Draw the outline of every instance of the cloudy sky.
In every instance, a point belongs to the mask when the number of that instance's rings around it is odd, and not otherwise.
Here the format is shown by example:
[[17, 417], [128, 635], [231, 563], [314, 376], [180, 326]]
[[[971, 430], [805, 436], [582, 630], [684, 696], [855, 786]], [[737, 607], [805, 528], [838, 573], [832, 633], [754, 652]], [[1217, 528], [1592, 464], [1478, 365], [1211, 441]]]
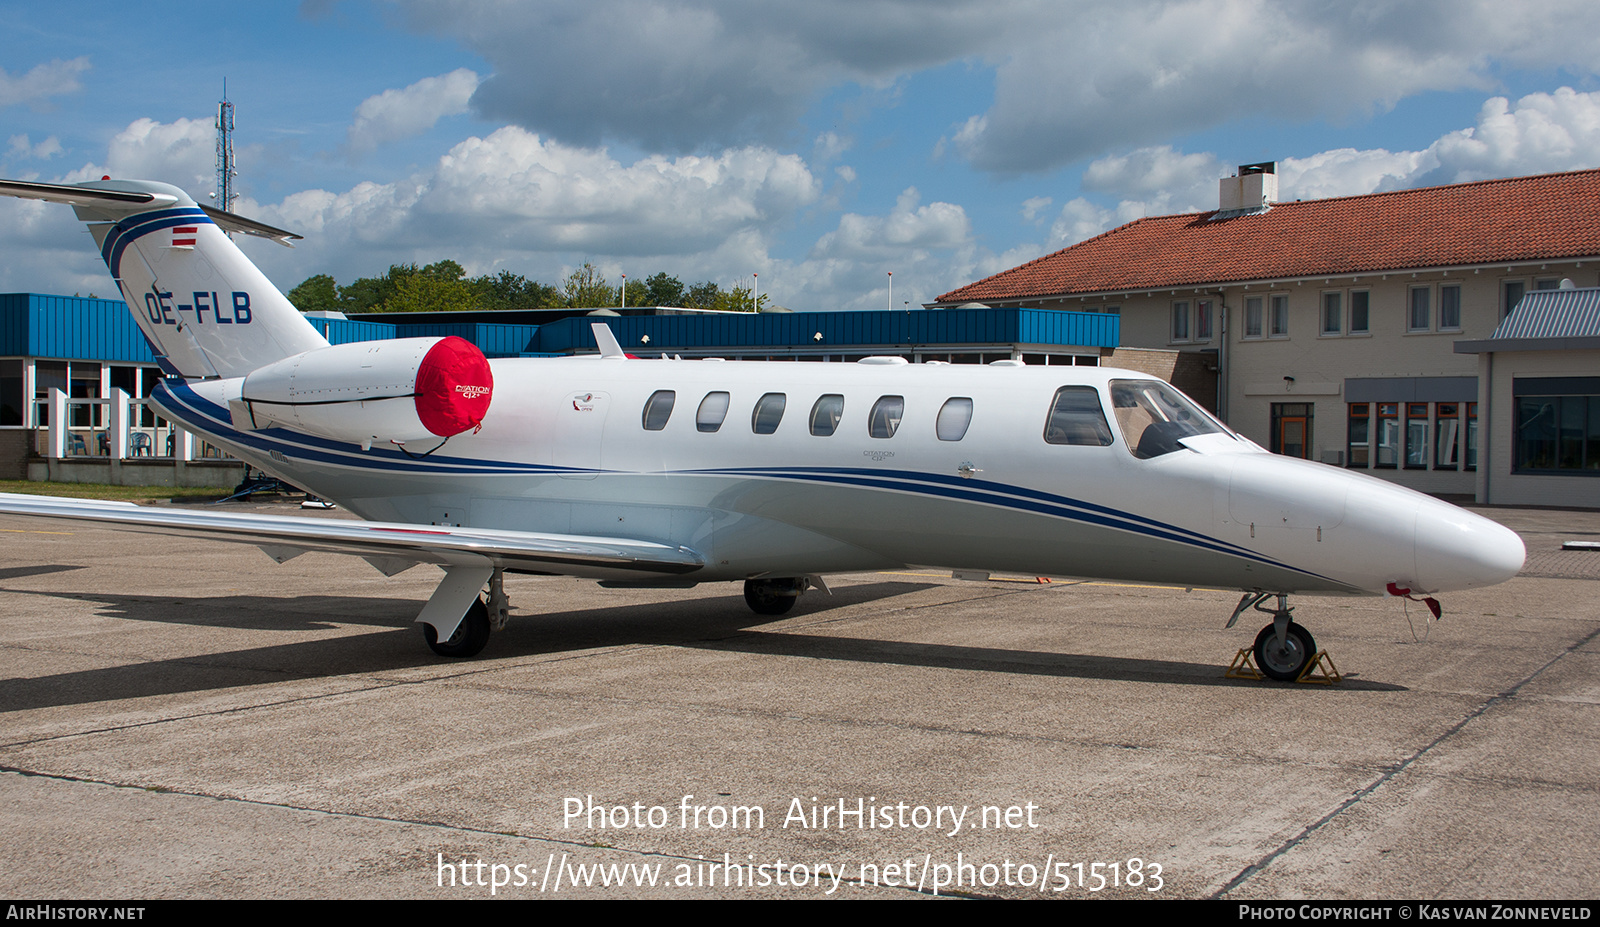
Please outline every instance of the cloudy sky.
[[[400, 262], [455, 258], [473, 274], [510, 270], [552, 284], [587, 260], [614, 279], [667, 271], [687, 283], [759, 284], [777, 303], [804, 310], [885, 307], [891, 271], [894, 303], [917, 302], [1142, 216], [1215, 208], [1218, 179], [1243, 162], [1278, 160], [1282, 199], [1302, 199], [1600, 166], [1600, 5], [1588, 0], [1354, 2], [1218, 0], [814, 0], [760, 3], [749, 0], [406, 0], [241, 4], [0, 1], [0, 177], [72, 182], [108, 175], [175, 182], [203, 201], [215, 189], [213, 117], [224, 83], [237, 111], [238, 212], [305, 235], [294, 251], [251, 240], [243, 245], [285, 291], [316, 272], [348, 282]], [[0, 292], [101, 292], [112, 288], [87, 236], [66, 207], [0, 199]]]

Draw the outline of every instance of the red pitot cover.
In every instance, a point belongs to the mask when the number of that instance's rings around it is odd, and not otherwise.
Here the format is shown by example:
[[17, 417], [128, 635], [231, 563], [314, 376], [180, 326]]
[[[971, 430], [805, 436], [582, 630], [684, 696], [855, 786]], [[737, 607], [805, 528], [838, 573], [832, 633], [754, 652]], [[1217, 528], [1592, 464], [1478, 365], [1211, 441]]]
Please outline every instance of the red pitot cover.
[[491, 402], [493, 385], [492, 373], [487, 359], [475, 345], [459, 337], [450, 336], [442, 339], [428, 351], [420, 365], [416, 379], [415, 403], [419, 420], [433, 434], [446, 437], [479, 428]]

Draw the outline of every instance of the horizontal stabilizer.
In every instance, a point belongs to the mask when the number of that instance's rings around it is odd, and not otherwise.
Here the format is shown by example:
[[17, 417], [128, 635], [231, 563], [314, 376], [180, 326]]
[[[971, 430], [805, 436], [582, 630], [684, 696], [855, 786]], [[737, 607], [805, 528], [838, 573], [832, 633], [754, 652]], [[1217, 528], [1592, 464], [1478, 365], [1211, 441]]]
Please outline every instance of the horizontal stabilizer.
[[197, 204], [199, 209], [205, 213], [217, 225], [226, 231], [240, 233], [269, 239], [287, 247], [292, 247], [291, 240], [302, 240], [303, 236], [202, 204]]
[[82, 206], [116, 203], [157, 206], [176, 202], [176, 197], [165, 194], [96, 189], [77, 186], [8, 180], [0, 180], [0, 194], [58, 203]]
[[490, 564], [503, 568], [603, 577], [647, 573], [686, 574], [704, 566], [702, 555], [688, 548], [643, 540], [348, 520], [337, 518], [257, 515], [211, 511], [195, 512], [111, 502], [0, 493], [0, 513], [116, 525], [149, 533], [194, 536], [252, 545], [284, 554], [288, 549], [350, 554], [393, 567], [396, 561], [450, 565]]

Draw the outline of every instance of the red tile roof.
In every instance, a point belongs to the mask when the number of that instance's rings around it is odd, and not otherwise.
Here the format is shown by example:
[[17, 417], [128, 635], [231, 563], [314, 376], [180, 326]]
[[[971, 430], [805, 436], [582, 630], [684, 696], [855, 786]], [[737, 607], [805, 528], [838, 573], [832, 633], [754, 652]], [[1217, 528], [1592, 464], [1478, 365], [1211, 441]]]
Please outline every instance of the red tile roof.
[[939, 296], [938, 303], [991, 302], [1030, 297], [1507, 262], [1600, 256], [1600, 169], [1272, 205], [1267, 213], [1214, 220], [1215, 211], [1140, 219], [1070, 247]]

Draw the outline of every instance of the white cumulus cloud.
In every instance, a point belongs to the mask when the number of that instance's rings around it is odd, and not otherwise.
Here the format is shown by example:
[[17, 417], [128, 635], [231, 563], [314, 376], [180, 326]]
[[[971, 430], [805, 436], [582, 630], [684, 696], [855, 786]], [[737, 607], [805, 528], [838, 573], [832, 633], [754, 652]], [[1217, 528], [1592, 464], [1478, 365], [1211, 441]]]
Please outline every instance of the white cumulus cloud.
[[88, 57], [79, 57], [69, 60], [55, 60], [37, 65], [21, 75], [13, 75], [0, 68], [0, 107], [24, 103], [37, 103], [49, 97], [75, 92], [81, 89], [79, 75], [91, 67]]
[[422, 134], [430, 130], [440, 119], [468, 112], [470, 99], [480, 84], [479, 74], [469, 69], [461, 68], [447, 74], [423, 79], [401, 89], [390, 89], [366, 99], [357, 107], [353, 123], [348, 131], [347, 143], [354, 152], [368, 151], [386, 143]]

